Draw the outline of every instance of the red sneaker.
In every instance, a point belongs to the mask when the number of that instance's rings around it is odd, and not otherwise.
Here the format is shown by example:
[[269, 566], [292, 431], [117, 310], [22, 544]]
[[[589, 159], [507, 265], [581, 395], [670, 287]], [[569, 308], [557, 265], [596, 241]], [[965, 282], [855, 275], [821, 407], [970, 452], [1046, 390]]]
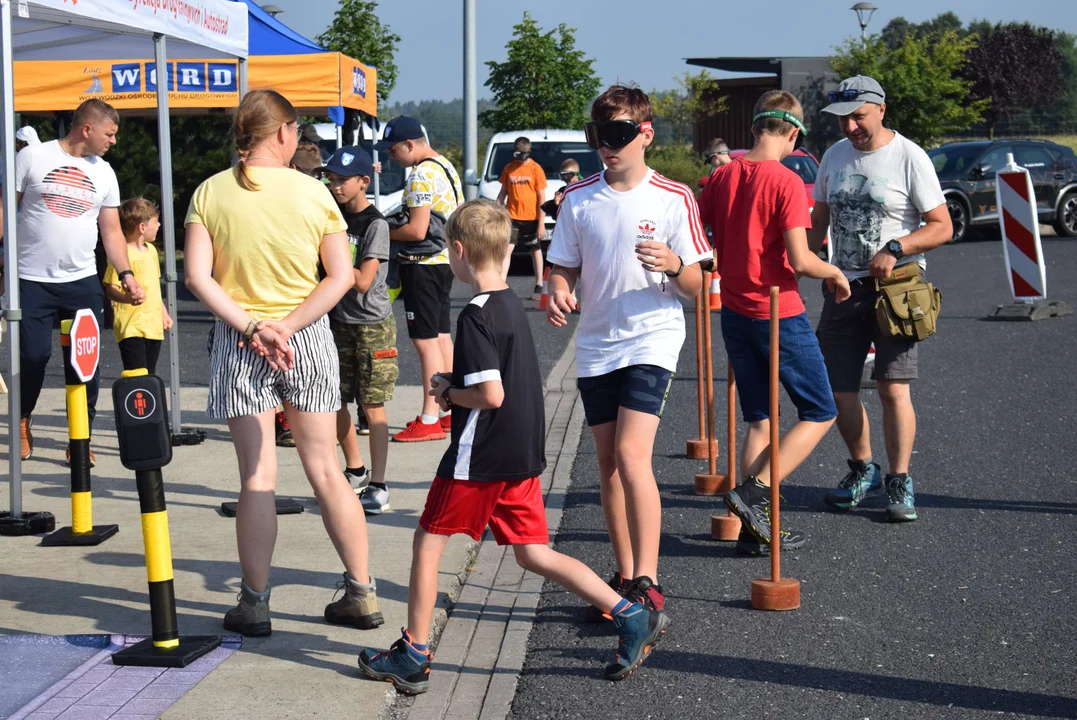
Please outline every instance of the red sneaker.
[[417, 442], [433, 440], [442, 440], [447, 437], [440, 423], [426, 424], [422, 423], [421, 417], [417, 416], [415, 420], [407, 423], [405, 429], [394, 435], [392, 439], [397, 442]]
[[440, 418], [440, 425], [442, 429], [445, 433], [451, 433], [452, 425], [451, 419], [451, 414], [445, 416]]

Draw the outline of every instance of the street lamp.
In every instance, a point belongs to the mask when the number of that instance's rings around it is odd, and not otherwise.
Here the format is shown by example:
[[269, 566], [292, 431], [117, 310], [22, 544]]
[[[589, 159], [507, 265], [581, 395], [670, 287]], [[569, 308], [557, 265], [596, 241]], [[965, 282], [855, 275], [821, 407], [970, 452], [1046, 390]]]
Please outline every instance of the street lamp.
[[285, 11], [281, 8], [272, 4], [266, 4], [259, 6], [272, 17], [276, 18], [275, 17]]
[[878, 8], [874, 5], [868, 2], [857, 2], [851, 9], [856, 12], [861, 29], [862, 42], [866, 43], [866, 29], [874, 13]]

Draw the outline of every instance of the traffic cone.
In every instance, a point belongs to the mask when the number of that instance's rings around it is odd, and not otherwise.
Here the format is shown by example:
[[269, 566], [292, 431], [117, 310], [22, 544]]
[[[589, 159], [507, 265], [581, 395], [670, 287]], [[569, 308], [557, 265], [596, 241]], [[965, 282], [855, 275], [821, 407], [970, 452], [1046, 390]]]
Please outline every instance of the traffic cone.
[[550, 274], [550, 267], [547, 266], [544, 272], [543, 276], [542, 289], [537, 309], [544, 310], [548, 307], [548, 278]]
[[869, 364], [874, 363], [876, 354], [874, 343], [870, 347], [868, 354], [866, 358], [865, 364]]
[[709, 301], [709, 309], [712, 311], [720, 311], [722, 307], [720, 295], [720, 275], [716, 272], [710, 274]]

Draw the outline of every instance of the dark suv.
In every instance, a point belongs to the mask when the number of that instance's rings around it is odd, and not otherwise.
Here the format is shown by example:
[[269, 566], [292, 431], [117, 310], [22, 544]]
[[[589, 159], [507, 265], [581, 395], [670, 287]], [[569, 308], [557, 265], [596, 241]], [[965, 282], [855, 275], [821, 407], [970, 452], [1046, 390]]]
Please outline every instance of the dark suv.
[[998, 210], [996, 203], [996, 172], [1006, 164], [1007, 154], [1013, 154], [1016, 164], [1030, 171], [1040, 222], [1052, 224], [1058, 235], [1064, 237], [1077, 237], [1077, 156], [1071, 148], [1047, 141], [1006, 139], [1006, 140], [949, 143], [929, 151], [946, 199], [953, 226], [953, 242], [958, 242], [967, 237], [971, 228], [978, 226], [998, 225]]

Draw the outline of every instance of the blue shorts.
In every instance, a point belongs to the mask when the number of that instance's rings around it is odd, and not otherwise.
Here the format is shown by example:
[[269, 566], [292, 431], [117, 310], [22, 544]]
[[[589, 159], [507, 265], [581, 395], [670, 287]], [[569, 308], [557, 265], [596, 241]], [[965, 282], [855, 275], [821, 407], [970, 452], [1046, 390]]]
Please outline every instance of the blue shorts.
[[671, 371], [652, 365], [633, 365], [603, 375], [577, 378], [577, 383], [583, 403], [587, 424], [591, 427], [616, 421], [620, 407], [661, 417], [673, 376]]
[[[779, 321], [779, 379], [798, 411], [798, 416], [801, 421], [824, 422], [837, 418], [837, 411], [822, 354], [805, 312]], [[770, 319], [753, 319], [724, 308], [721, 312], [721, 327], [727, 354], [733, 368], [744, 422], [757, 422], [769, 418], [769, 365]]]

